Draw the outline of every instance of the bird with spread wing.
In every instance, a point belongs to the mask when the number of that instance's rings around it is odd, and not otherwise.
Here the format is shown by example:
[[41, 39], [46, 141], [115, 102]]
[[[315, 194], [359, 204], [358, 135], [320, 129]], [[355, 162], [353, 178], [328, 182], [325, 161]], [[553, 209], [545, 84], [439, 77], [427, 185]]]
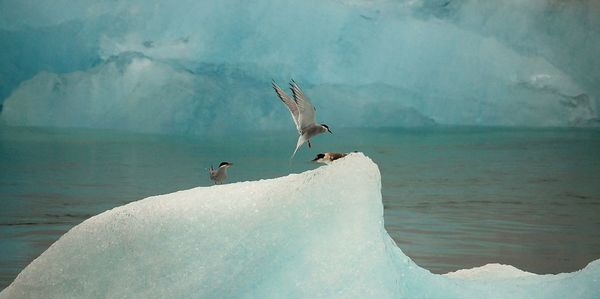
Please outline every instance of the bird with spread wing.
[[328, 126], [325, 124], [316, 124], [316, 110], [315, 108], [309, 99], [300, 88], [296, 82], [293, 79], [290, 84], [290, 88], [292, 92], [293, 98], [291, 98], [274, 82], [272, 82], [272, 86], [280, 99], [286, 106], [289, 110], [298, 131], [299, 136], [296, 147], [291, 158], [293, 158], [300, 147], [301, 147], [306, 141], [310, 149], [311, 145], [311, 138], [319, 134], [326, 132], [332, 133]]

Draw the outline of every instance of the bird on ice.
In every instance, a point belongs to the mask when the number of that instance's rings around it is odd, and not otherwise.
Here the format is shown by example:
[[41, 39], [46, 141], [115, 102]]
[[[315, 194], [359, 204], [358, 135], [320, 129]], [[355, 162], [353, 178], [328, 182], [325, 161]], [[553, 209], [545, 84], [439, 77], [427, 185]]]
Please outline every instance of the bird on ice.
[[222, 162], [217, 169], [214, 169], [212, 165], [211, 166], [209, 170], [208, 168], [210, 180], [211, 179], [216, 184], [222, 184], [223, 182], [227, 177], [227, 169], [234, 163], [226, 162]]
[[328, 152], [324, 153], [321, 153], [316, 155], [316, 157], [312, 160], [310, 161], [318, 163], [327, 164], [328, 164], [334, 161], [342, 158], [348, 155], [349, 154], [344, 153]]
[[290, 88], [292, 92], [293, 99], [288, 96], [275, 82], [272, 82], [272, 86], [280, 99], [290, 111], [293, 120], [300, 136], [299, 136], [296, 147], [291, 158], [293, 158], [300, 147], [307, 141], [309, 148], [312, 146], [310, 139], [319, 134], [326, 132], [332, 133], [328, 126], [325, 124], [316, 124], [316, 109], [308, 98], [293, 79], [290, 84]]

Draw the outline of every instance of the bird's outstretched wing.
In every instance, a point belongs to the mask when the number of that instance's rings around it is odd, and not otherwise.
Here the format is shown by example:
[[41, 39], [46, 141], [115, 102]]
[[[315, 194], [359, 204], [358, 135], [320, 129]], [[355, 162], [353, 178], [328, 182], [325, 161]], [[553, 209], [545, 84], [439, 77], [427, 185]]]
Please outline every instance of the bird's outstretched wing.
[[292, 118], [295, 124], [298, 131], [300, 132], [301, 128], [299, 118], [299, 109], [297, 103], [297, 102], [292, 99], [274, 82], [272, 82], [272, 86], [275, 91], [280, 99], [286, 106], [289, 110], [292, 116]]
[[303, 129], [316, 123], [316, 119], [315, 118], [316, 110], [309, 98], [305, 95], [296, 82], [293, 79], [290, 85], [293, 95], [294, 101], [297, 105], [299, 114], [298, 113], [298, 118], [299, 130]]

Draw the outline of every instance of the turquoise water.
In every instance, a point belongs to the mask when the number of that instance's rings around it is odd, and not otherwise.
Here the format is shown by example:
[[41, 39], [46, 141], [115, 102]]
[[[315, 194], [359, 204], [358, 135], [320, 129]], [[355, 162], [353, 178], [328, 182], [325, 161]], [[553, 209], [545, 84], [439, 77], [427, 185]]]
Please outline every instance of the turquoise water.
[[313, 140], [313, 149], [303, 148], [291, 163], [289, 158], [296, 141], [293, 131], [267, 132], [259, 136], [252, 134], [237, 134], [207, 137], [184, 137], [134, 134], [108, 131], [0, 127], [0, 289], [8, 285], [23, 268], [70, 228], [97, 213], [147, 196], [200, 186], [210, 186], [205, 168], [225, 160], [236, 163], [230, 170], [229, 182], [275, 177], [318, 167], [308, 161], [319, 151], [362, 151], [379, 164], [382, 176], [386, 228], [405, 253], [422, 266], [438, 273], [495, 262], [511, 264], [528, 271], [546, 273], [573, 271], [600, 257], [600, 131], [582, 130], [533, 130], [468, 128], [398, 129], [334, 129], [334, 135], [320, 136]]

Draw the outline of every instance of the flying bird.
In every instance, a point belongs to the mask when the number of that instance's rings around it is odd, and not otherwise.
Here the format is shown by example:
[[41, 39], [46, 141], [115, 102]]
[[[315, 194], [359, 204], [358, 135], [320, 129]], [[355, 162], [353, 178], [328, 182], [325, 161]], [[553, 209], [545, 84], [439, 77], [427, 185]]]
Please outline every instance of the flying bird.
[[222, 184], [223, 182], [227, 177], [227, 169], [234, 163], [226, 162], [222, 162], [217, 169], [214, 169], [212, 165], [211, 166], [209, 170], [208, 168], [210, 180], [211, 179], [216, 184]]
[[292, 92], [293, 98], [290, 98], [273, 80], [272, 86], [280, 99], [286, 106], [290, 112], [295, 125], [298, 131], [299, 136], [295, 150], [291, 157], [292, 159], [294, 157], [298, 149], [307, 141], [309, 148], [312, 147], [310, 138], [325, 132], [333, 133], [326, 124], [316, 124], [316, 109], [308, 98], [293, 79], [290, 84], [290, 88]]

